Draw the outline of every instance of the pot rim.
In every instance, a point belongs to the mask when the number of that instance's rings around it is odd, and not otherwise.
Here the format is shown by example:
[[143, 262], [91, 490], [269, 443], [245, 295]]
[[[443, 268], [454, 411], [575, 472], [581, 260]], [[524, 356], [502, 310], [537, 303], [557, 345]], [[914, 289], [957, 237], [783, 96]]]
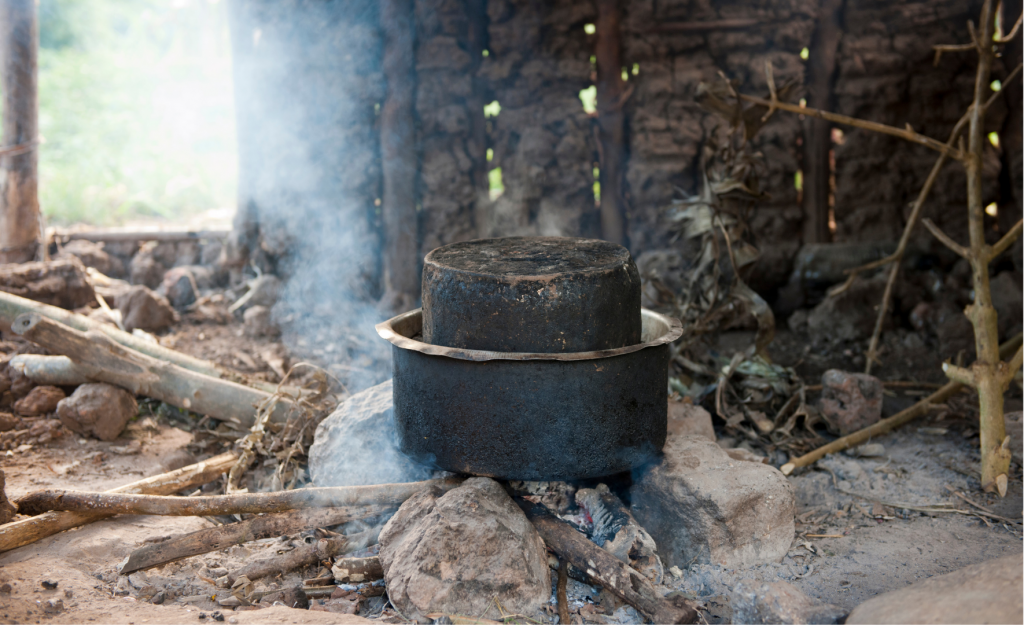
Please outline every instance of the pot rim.
[[622, 355], [673, 342], [683, 334], [683, 327], [678, 319], [646, 309], [641, 309], [642, 337], [649, 339], [640, 343], [619, 348], [581, 352], [546, 353], [526, 352], [504, 352], [455, 348], [429, 344], [411, 338], [422, 331], [422, 307], [398, 315], [375, 326], [378, 335], [400, 349], [415, 351], [429, 355], [440, 356], [472, 361], [506, 360], [511, 361], [531, 361], [535, 360], [564, 361], [592, 360]]

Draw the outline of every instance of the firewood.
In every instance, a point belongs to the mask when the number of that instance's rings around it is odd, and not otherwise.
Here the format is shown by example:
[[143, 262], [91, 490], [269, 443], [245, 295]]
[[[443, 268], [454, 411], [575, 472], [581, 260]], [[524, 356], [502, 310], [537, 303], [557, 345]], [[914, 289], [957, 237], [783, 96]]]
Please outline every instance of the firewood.
[[561, 557], [584, 572], [597, 583], [625, 601], [655, 623], [696, 623], [698, 616], [696, 610], [680, 597], [671, 600], [661, 596], [653, 584], [641, 574], [598, 546], [567, 523], [550, 514], [545, 508], [522, 500], [517, 501], [548, 547]]
[[[36, 313], [28, 313], [18, 316], [12, 325], [13, 332], [51, 351], [65, 355], [76, 365], [76, 369], [86, 378], [119, 386], [136, 394], [158, 399], [172, 405], [220, 420], [232, 421], [244, 427], [252, 426], [256, 406], [270, 397], [269, 393], [205, 375], [151, 357], [120, 345], [104, 334], [96, 331], [82, 332]], [[277, 402], [270, 419], [275, 422], [285, 422], [293, 406], [292, 402], [282, 398]]]
[[270, 513], [309, 508], [372, 505], [399, 505], [419, 491], [435, 486], [446, 492], [463, 483], [461, 478], [441, 479], [407, 483], [360, 486], [308, 488], [284, 491], [200, 497], [184, 497], [49, 490], [37, 491], [24, 496], [16, 502], [22, 514], [34, 515], [53, 510], [73, 511], [90, 510], [121, 514], [180, 516], [212, 516], [217, 515]]
[[[109, 493], [139, 493], [159, 495], [166, 495], [203, 485], [217, 478], [228, 471], [238, 459], [237, 452], [228, 452], [176, 470], [147, 478], [107, 491]], [[73, 512], [50, 512], [0, 526], [0, 553], [29, 544], [62, 531], [91, 523], [114, 515], [110, 512], [84, 510]]]
[[196, 358], [168, 348], [84, 316], [56, 307], [26, 299], [0, 290], [0, 330], [8, 329], [19, 315], [33, 312], [82, 332], [97, 331], [119, 344], [156, 359], [172, 363], [182, 368], [216, 378], [246, 384], [271, 392], [275, 390], [273, 385], [250, 380], [241, 374], [224, 369], [209, 361]]
[[118, 566], [118, 572], [123, 575], [177, 561], [189, 557], [227, 548], [231, 546], [261, 539], [281, 536], [309, 529], [338, 525], [353, 520], [366, 518], [386, 513], [390, 508], [378, 506], [355, 508], [317, 508], [257, 517], [244, 521], [196, 531], [164, 542], [146, 545], [135, 550]]
[[45, 304], [70, 309], [87, 305], [95, 301], [95, 293], [87, 277], [85, 268], [77, 258], [50, 261], [0, 265], [0, 291], [22, 297]]
[[349, 540], [346, 536], [322, 538], [311, 544], [303, 545], [284, 553], [279, 557], [268, 558], [254, 561], [218, 580], [218, 585], [230, 587], [239, 579], [243, 577], [253, 580], [284, 573], [331, 559], [346, 549], [349, 544]]
[[8, 362], [8, 366], [24, 375], [37, 385], [74, 386], [92, 382], [76, 364], [65, 356], [50, 356], [35, 354], [20, 354], [15, 356]]
[[384, 574], [381, 562], [378, 556], [339, 558], [333, 564], [332, 571], [336, 583], [354, 584], [383, 579]]

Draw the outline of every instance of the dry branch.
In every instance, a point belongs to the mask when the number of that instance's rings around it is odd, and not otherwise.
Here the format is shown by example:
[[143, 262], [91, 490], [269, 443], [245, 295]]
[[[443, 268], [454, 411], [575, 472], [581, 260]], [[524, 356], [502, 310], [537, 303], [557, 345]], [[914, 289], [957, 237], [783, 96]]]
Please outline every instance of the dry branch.
[[[217, 378], [245, 384], [253, 382], [239, 374], [222, 368], [209, 361], [199, 359], [167, 348], [87, 317], [53, 306], [43, 304], [4, 292], [0, 292], [0, 329], [9, 329], [18, 316], [27, 313], [36, 313], [81, 332], [97, 331], [119, 344], [156, 359], [172, 363], [185, 369]], [[255, 384], [255, 386], [273, 391], [272, 386]]]
[[[890, 417], [843, 437], [792, 460], [782, 466], [781, 471], [787, 476], [797, 468], [812, 464], [826, 455], [859, 445], [874, 437], [879, 436], [899, 427], [927, 413], [932, 405], [940, 404], [967, 387], [959, 382], [949, 382], [937, 391], [906, 409]], [[1000, 347], [1000, 356], [1006, 357], [1020, 350], [1022, 343], [1022, 335], [1018, 334]]]
[[349, 543], [348, 538], [341, 537], [322, 538], [311, 544], [304, 544], [284, 553], [278, 557], [268, 558], [254, 561], [244, 566], [240, 569], [218, 580], [219, 585], [230, 587], [237, 580], [243, 577], [253, 580], [284, 573], [321, 562], [328, 561], [345, 550]]
[[[256, 406], [270, 397], [269, 393], [185, 369], [124, 347], [100, 332], [91, 331], [83, 333], [36, 313], [27, 313], [17, 317], [12, 325], [13, 332], [53, 352], [62, 353], [72, 360], [79, 372], [87, 378], [120, 386], [135, 394], [155, 398], [175, 406], [221, 420], [233, 421], [244, 427], [252, 425]], [[277, 404], [271, 417], [272, 421], [285, 422], [293, 406], [292, 402], [282, 399]]]
[[[186, 489], [194, 488], [210, 482], [229, 470], [237, 459], [237, 453], [229, 452], [176, 470], [147, 478], [113, 489], [107, 493], [167, 495]], [[34, 542], [62, 531], [97, 521], [112, 516], [110, 512], [85, 510], [73, 512], [50, 512], [0, 526], [0, 552], [11, 550]]]
[[196, 531], [165, 542], [143, 546], [133, 551], [118, 567], [118, 572], [124, 575], [198, 555], [265, 538], [277, 537], [310, 529], [333, 526], [353, 520], [366, 518], [386, 513], [390, 508], [372, 506], [357, 508], [318, 508], [257, 517], [241, 522]]
[[271, 513], [308, 508], [377, 505], [399, 505], [414, 494], [426, 488], [437, 486], [445, 492], [461, 484], [461, 477], [407, 483], [360, 486], [310, 488], [264, 493], [253, 493], [200, 497], [177, 497], [49, 490], [35, 491], [17, 501], [21, 513], [31, 515], [53, 510], [79, 511], [92, 510], [121, 514], [176, 516], [198, 516]]
[[698, 617], [696, 610], [679, 598], [680, 604], [662, 597], [648, 579], [608, 552], [602, 549], [567, 523], [551, 515], [542, 507], [523, 501], [517, 501], [549, 548], [565, 560], [585, 573], [597, 583], [625, 601], [655, 623], [695, 623]]

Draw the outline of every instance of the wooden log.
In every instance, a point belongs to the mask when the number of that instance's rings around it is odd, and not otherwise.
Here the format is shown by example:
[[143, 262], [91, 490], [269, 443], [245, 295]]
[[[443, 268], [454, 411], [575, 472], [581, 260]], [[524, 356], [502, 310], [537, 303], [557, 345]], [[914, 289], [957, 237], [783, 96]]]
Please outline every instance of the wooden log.
[[[804, 143], [802, 203], [803, 207], [803, 243], [823, 243], [831, 240], [828, 219], [829, 215], [830, 177], [830, 153], [832, 149], [831, 125], [826, 119], [808, 118], [804, 122], [805, 136]], [[839, 41], [842, 35], [841, 16], [844, 0], [820, 0], [820, 4], [816, 29], [809, 47], [809, 57], [807, 63], [807, 93], [809, 106], [829, 111], [834, 107], [833, 96]]]
[[[150, 477], [107, 491], [109, 493], [168, 495], [183, 490], [197, 487], [212, 481], [228, 471], [238, 459], [237, 452], [228, 452], [176, 470]], [[0, 526], [0, 553], [23, 546], [68, 529], [91, 523], [112, 516], [112, 513], [86, 510], [74, 512], [50, 512]]]
[[380, 121], [383, 190], [381, 206], [385, 238], [384, 255], [384, 283], [389, 297], [400, 310], [406, 310], [419, 296], [419, 262], [415, 189], [417, 177], [417, 154], [415, 148], [415, 130], [414, 97], [416, 81], [414, 51], [414, 4], [412, 0], [383, 0], [380, 4], [380, 20], [384, 36], [382, 68], [387, 85], [387, 93], [381, 110]]
[[38, 32], [36, 0], [5, 0], [0, 5], [0, 51], [2, 73], [3, 111], [2, 145], [6, 153], [0, 157], [0, 256], [0, 263], [21, 263], [33, 260], [37, 256], [40, 240], [38, 187], [38, 109], [37, 68]]
[[82, 240], [97, 242], [136, 242], [155, 241], [168, 242], [199, 241], [213, 239], [225, 239], [232, 232], [228, 230], [135, 230], [113, 229], [100, 229], [96, 230], [53, 231], [53, 238], [63, 241]]
[[357, 508], [317, 508], [256, 517], [248, 520], [197, 531], [161, 543], [146, 545], [135, 550], [118, 565], [118, 572], [123, 575], [173, 562], [193, 556], [220, 550], [247, 542], [281, 536], [306, 530], [332, 526], [358, 519], [381, 515], [392, 509], [378, 506], [369, 506]]
[[624, 171], [624, 139], [625, 117], [623, 111], [625, 85], [621, 78], [622, 71], [619, 0], [597, 0], [596, 45], [598, 134], [601, 146], [600, 173], [601, 192], [600, 207], [602, 239], [626, 246], [626, 229], [622, 182]]
[[[18, 316], [12, 325], [13, 332], [53, 352], [63, 354], [70, 358], [85, 377], [119, 386], [135, 394], [157, 399], [183, 409], [189, 410], [221, 420], [232, 421], [245, 428], [252, 425], [257, 405], [269, 399], [270, 393], [184, 369], [123, 347], [100, 332], [80, 332], [36, 313], [28, 313]], [[280, 398], [269, 420], [276, 422], [285, 422], [293, 406], [292, 402]]]
[[84, 265], [75, 257], [45, 262], [28, 262], [21, 264], [0, 265], [0, 291], [30, 300], [66, 309], [71, 309], [85, 306], [95, 301], [95, 292], [88, 278]]
[[175, 497], [148, 495], [83, 492], [53, 489], [37, 491], [24, 496], [16, 502], [21, 513], [32, 515], [54, 510], [76, 511], [87, 510], [105, 511], [115, 514], [130, 514], [176, 516], [199, 516], [270, 513], [309, 508], [375, 505], [399, 505], [414, 494], [424, 489], [436, 486], [446, 492], [462, 483], [461, 477], [416, 482], [362, 486], [309, 488], [276, 492], [250, 493], [202, 497]]
[[342, 558], [336, 559], [332, 567], [332, 572], [336, 583], [356, 584], [383, 579], [384, 575], [383, 569], [378, 555], [364, 557]]
[[240, 569], [218, 580], [218, 585], [230, 587], [240, 578], [245, 577], [250, 581], [280, 574], [328, 560], [341, 553], [348, 547], [349, 541], [348, 537], [343, 537], [322, 538], [311, 544], [299, 546], [277, 557], [257, 560], [245, 565]]
[[222, 368], [211, 362], [193, 357], [167, 348], [87, 317], [54, 306], [43, 304], [21, 297], [0, 291], [0, 330], [8, 330], [18, 316], [28, 313], [36, 313], [55, 321], [82, 332], [97, 331], [119, 344], [151, 357], [172, 363], [185, 369], [213, 377], [241, 383], [250, 382], [243, 375]]
[[698, 616], [697, 611], [681, 598], [670, 600], [661, 596], [653, 584], [641, 574], [611, 554], [598, 546], [567, 523], [550, 514], [544, 507], [522, 500], [517, 501], [548, 547], [563, 559], [584, 572], [597, 583], [625, 601], [655, 623], [696, 623]]
[[76, 386], [93, 381], [75, 363], [65, 356], [47, 356], [35, 354], [20, 354], [10, 359], [8, 367], [20, 373], [38, 385], [67, 386]]

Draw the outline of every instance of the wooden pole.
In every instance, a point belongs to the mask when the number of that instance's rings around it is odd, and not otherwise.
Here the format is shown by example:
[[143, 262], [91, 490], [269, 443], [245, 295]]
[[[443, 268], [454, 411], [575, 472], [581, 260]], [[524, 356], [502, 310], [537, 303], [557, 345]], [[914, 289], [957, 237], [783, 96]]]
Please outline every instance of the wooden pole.
[[[803, 171], [803, 243], [819, 243], [831, 241], [831, 236], [828, 225], [830, 178], [831, 124], [825, 120], [811, 117], [805, 120]], [[807, 70], [808, 106], [824, 110], [832, 110], [838, 44], [842, 35], [841, 18], [844, 0], [820, 0], [817, 25], [809, 50]]]
[[0, 5], [0, 52], [2, 56], [3, 112], [2, 148], [9, 151], [0, 159], [0, 263], [17, 263], [31, 261], [36, 257], [40, 240], [38, 189], [38, 127], [37, 68], [38, 29], [35, 0], [4, 0]]
[[620, 31], [620, 14], [618, 0], [597, 0], [596, 43], [598, 131], [601, 149], [600, 176], [601, 200], [600, 207], [602, 238], [618, 244], [626, 244], [625, 213], [622, 191], [622, 180], [624, 172], [624, 83], [621, 78], [622, 69]]
[[[236, 462], [239, 455], [235, 452], [228, 452], [176, 470], [150, 477], [107, 491], [111, 493], [167, 495], [209, 483], [228, 471]], [[0, 526], [0, 553], [32, 543], [62, 531], [97, 521], [114, 515], [108, 512], [86, 510], [74, 512], [49, 512]]]
[[415, 78], [414, 31], [414, 9], [412, 0], [382, 0], [380, 18], [384, 34], [383, 71], [387, 86], [387, 93], [381, 112], [381, 129], [380, 133], [383, 183], [382, 212], [385, 236], [384, 265], [385, 287], [402, 311], [414, 303], [419, 294], [417, 217], [415, 206], [415, 194], [417, 174], [414, 110]]

